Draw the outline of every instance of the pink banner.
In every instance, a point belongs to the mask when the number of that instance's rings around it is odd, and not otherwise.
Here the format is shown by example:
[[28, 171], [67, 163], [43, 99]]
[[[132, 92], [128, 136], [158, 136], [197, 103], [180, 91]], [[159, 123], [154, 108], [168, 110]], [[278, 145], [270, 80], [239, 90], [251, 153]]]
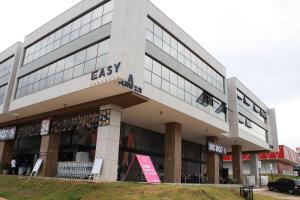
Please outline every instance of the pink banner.
[[154, 167], [150, 157], [148, 156], [140, 155], [136, 155], [137, 159], [145, 177], [145, 178], [148, 183], [161, 183], [160, 179], [157, 173], [155, 168]]

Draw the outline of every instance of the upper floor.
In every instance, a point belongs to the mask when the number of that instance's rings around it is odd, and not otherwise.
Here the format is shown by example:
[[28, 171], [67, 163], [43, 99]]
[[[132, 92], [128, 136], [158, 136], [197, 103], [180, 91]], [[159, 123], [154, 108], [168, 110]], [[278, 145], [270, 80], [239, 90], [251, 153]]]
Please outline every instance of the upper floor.
[[254, 94], [242, 83], [236, 78], [231, 78], [227, 80], [228, 88], [229, 109], [232, 111], [228, 113], [231, 120], [229, 124], [230, 129], [230, 133], [232, 137], [238, 137], [243, 138], [246, 140], [256, 141], [256, 143], [260, 146], [273, 151], [278, 149], [277, 133], [276, 122], [275, 110], [268, 107]]

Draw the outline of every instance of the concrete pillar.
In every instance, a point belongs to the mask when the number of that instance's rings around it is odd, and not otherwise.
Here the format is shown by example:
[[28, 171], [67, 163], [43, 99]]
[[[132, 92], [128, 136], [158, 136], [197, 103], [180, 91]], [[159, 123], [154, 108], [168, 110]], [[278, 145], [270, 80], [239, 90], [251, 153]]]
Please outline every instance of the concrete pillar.
[[181, 124], [173, 122], [171, 123], [167, 123], [166, 125], [165, 142], [165, 156], [164, 160], [165, 164], [165, 182], [170, 183], [181, 183], [181, 179], [182, 155], [182, 129]]
[[2, 170], [5, 168], [10, 168], [10, 163], [12, 159], [14, 148], [15, 140], [11, 140], [7, 141], [1, 141], [0, 144], [0, 174], [2, 174]]
[[250, 174], [253, 176], [255, 176], [255, 180], [257, 187], [259, 184], [259, 168], [258, 163], [259, 161], [257, 153], [254, 153], [250, 154]]
[[[208, 151], [208, 149], [207, 147], [206, 154], [206, 160], [207, 178], [207, 182], [211, 184], [219, 184], [219, 173], [220, 169], [219, 165], [220, 161], [220, 155], [217, 154], [213, 152]], [[213, 136], [209, 136], [211, 137], [206, 137], [206, 142], [208, 145], [208, 142], [216, 143], [218, 142], [218, 138]]]
[[60, 134], [51, 134], [43, 136], [42, 135], [40, 150], [40, 158], [44, 159], [42, 165], [40, 169], [39, 176], [50, 177], [55, 177], [57, 174], [57, 164], [59, 151], [60, 141]]
[[239, 145], [232, 145], [232, 164], [233, 174], [233, 178], [238, 184], [242, 184], [244, 179], [243, 176], [243, 166], [242, 151], [242, 147]]
[[[100, 157], [104, 159], [102, 169], [98, 180], [103, 181], [116, 181], [117, 179], [119, 149], [120, 130], [121, 124], [121, 114], [122, 112], [120, 107], [113, 105], [106, 105], [100, 107], [100, 111], [110, 111], [110, 116], [104, 116], [106, 119], [100, 119], [97, 135], [96, 154], [96, 158]], [[102, 120], [108, 122], [106, 125], [101, 123]]]

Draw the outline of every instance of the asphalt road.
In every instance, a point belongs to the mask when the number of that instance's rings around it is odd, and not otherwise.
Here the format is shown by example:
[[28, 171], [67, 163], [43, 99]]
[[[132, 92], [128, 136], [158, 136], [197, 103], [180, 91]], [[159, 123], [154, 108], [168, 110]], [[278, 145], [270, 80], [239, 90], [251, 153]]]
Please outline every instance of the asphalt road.
[[277, 192], [273, 192], [266, 189], [258, 189], [253, 192], [264, 195], [269, 196], [275, 197], [279, 199], [292, 200], [300, 200], [300, 195], [291, 195]]

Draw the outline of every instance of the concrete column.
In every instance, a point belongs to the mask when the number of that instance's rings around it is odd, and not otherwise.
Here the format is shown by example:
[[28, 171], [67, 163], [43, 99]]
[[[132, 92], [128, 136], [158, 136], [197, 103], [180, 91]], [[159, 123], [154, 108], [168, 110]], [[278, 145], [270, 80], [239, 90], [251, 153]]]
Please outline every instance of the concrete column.
[[181, 124], [173, 122], [171, 123], [167, 123], [166, 125], [165, 142], [165, 156], [164, 160], [165, 164], [165, 182], [170, 183], [181, 183], [181, 171], [182, 161], [181, 163], [182, 157], [182, 129]]
[[233, 177], [237, 184], [242, 184], [244, 179], [243, 178], [243, 166], [242, 151], [242, 147], [239, 145], [232, 145], [232, 161]]
[[0, 172], [2, 175], [2, 171], [5, 167], [9, 167], [10, 169], [10, 163], [12, 159], [13, 153], [14, 148], [15, 140], [11, 140], [7, 141], [4, 141], [0, 142]]
[[117, 179], [119, 148], [120, 131], [121, 123], [121, 108], [117, 106], [113, 105], [100, 106], [100, 110], [110, 110], [111, 112], [109, 119], [109, 125], [103, 125], [98, 127], [97, 137], [96, 152], [96, 158], [100, 157], [104, 159], [101, 173], [98, 180], [103, 181], [116, 181]]
[[[207, 147], [206, 154], [206, 163], [207, 175], [207, 179], [208, 183], [213, 184], [219, 184], [219, 173], [220, 169], [219, 165], [220, 161], [220, 155], [217, 154], [213, 152], [208, 151], [208, 149]], [[209, 137], [206, 137], [206, 142], [208, 145], [208, 142], [216, 143], [218, 142], [218, 138], [213, 136]]]
[[256, 185], [259, 185], [259, 171], [258, 160], [259, 162], [258, 155], [256, 153], [252, 153], [251, 155], [250, 153], [250, 174], [253, 176], [255, 176], [255, 179]]
[[50, 177], [55, 177], [57, 173], [57, 164], [59, 151], [60, 141], [60, 134], [48, 134], [50, 135], [42, 136], [40, 150], [40, 158], [44, 159], [42, 165], [40, 169], [39, 176]]

